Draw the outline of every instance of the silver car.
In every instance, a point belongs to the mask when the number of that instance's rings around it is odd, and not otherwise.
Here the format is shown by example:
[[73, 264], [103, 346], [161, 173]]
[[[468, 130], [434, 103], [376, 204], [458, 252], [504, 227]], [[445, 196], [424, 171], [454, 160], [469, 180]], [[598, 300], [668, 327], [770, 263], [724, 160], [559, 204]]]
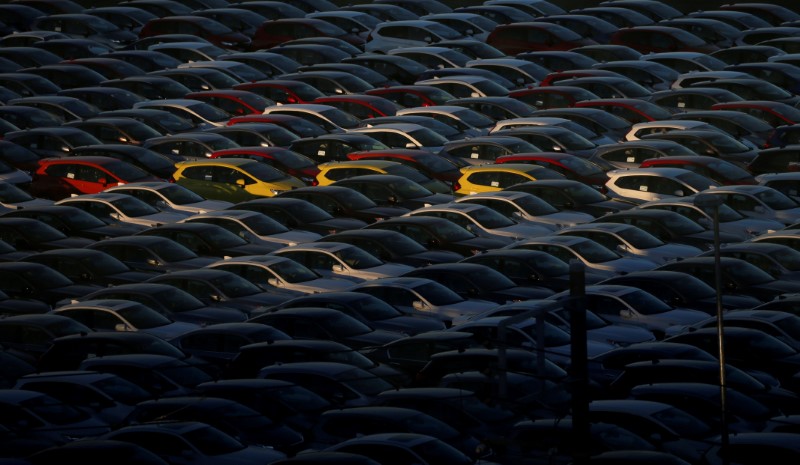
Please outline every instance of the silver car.
[[690, 245], [673, 243], [667, 243], [649, 233], [635, 226], [621, 223], [593, 223], [578, 225], [563, 229], [557, 233], [559, 234], [589, 238], [613, 251], [618, 252], [624, 256], [628, 256], [648, 259], [658, 264], [662, 264], [674, 260], [698, 255], [702, 253], [701, 249]]
[[306, 293], [318, 293], [332, 291], [341, 291], [353, 285], [351, 280], [325, 278], [303, 265], [285, 257], [265, 255], [234, 257], [216, 262], [207, 267], [216, 268], [232, 272], [241, 276], [265, 290], [271, 287], [283, 288]]
[[[719, 208], [719, 222], [720, 232], [737, 235], [743, 240], [747, 240], [755, 236], [765, 233], [782, 229], [785, 225], [780, 222], [770, 219], [753, 218], [747, 217], [726, 205], [722, 204]], [[694, 204], [694, 196], [656, 200], [639, 205], [638, 208], [645, 209], [659, 209], [673, 211], [678, 213], [708, 229], [713, 228], [713, 214]]]
[[546, 252], [569, 264], [571, 260], [577, 259], [589, 268], [600, 273], [606, 273], [609, 278], [616, 275], [637, 271], [653, 270], [658, 264], [650, 260], [643, 258], [624, 257], [618, 253], [607, 248], [588, 238], [565, 235], [554, 235], [517, 242], [505, 247], [515, 249], [519, 248]]
[[464, 202], [487, 206], [510, 219], [522, 222], [530, 222], [537, 226], [546, 226], [556, 231], [562, 228], [592, 221], [594, 217], [586, 213], [561, 211], [539, 198], [529, 193], [517, 191], [500, 191], [498, 192], [480, 193], [461, 198], [456, 201], [460, 203]]
[[135, 197], [161, 210], [167, 211], [171, 210], [196, 214], [225, 209], [231, 207], [232, 203], [227, 201], [206, 199], [198, 194], [176, 183], [164, 182], [137, 182], [114, 186], [104, 191], [127, 194]]
[[732, 186], [725, 186], [706, 191], [707, 194], [723, 196], [725, 204], [747, 217], [777, 221], [787, 225], [800, 221], [800, 204], [776, 189], [770, 187], [758, 185], [736, 185]]
[[[587, 308], [611, 323], [630, 324], [641, 326], [651, 331], [659, 338], [664, 336], [669, 327], [679, 325], [689, 325], [697, 323], [708, 318], [708, 314], [699, 310], [676, 308], [669, 305], [647, 292], [631, 286], [609, 285], [600, 285], [586, 286], [586, 298]], [[570, 298], [570, 293], [566, 291], [555, 295], [550, 299], [563, 300]]]
[[447, 219], [468, 230], [477, 236], [501, 240], [509, 243], [520, 240], [546, 235], [552, 232], [549, 227], [530, 224], [521, 224], [502, 215], [496, 211], [486, 206], [470, 203], [451, 202], [451, 203], [436, 205], [415, 210], [404, 216], [433, 216]]
[[315, 271], [324, 277], [346, 279], [357, 283], [381, 278], [399, 276], [415, 269], [406, 265], [384, 262], [363, 250], [350, 244], [334, 242], [315, 242], [286, 247], [273, 252], [274, 255], [289, 258]]
[[188, 215], [176, 212], [163, 212], [136, 198], [125, 194], [100, 192], [96, 194], [86, 194], [62, 199], [54, 204], [59, 205], [67, 205], [79, 208], [92, 214], [108, 224], [119, 222], [154, 227], [164, 224], [177, 223]]
[[180, 222], [199, 222], [216, 224], [236, 234], [249, 242], [263, 242], [287, 246], [316, 241], [322, 236], [314, 232], [299, 230], [290, 230], [285, 226], [263, 213], [250, 210], [223, 210], [197, 214], [183, 220]]
[[410, 277], [386, 278], [371, 281], [357, 285], [349, 290], [369, 294], [379, 298], [405, 313], [411, 315], [434, 316], [449, 325], [455, 321], [473, 315], [479, 314], [498, 306], [493, 302], [477, 299], [465, 299], [460, 296], [450, 289], [435, 281], [426, 278]]

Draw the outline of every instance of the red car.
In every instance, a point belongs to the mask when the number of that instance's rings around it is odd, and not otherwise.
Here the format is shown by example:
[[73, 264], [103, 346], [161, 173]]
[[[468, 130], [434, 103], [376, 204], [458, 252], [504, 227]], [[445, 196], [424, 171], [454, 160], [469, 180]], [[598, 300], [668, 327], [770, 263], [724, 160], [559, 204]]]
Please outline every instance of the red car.
[[400, 85], [367, 90], [364, 94], [379, 96], [389, 100], [403, 107], [409, 108], [414, 107], [442, 105], [456, 97], [437, 87], [421, 85]]
[[275, 104], [275, 102], [253, 92], [243, 90], [223, 89], [218, 90], [200, 91], [186, 94], [184, 98], [199, 100], [207, 103], [221, 109], [234, 116], [238, 115], [261, 114], [265, 108]]
[[164, 181], [129, 163], [114, 158], [101, 156], [74, 156], [61, 158], [49, 158], [40, 160], [39, 166], [32, 176], [33, 180], [30, 191], [33, 196], [57, 200], [76, 195], [98, 193], [110, 187], [133, 182], [156, 181]]
[[242, 90], [252, 92], [280, 104], [295, 103], [311, 103], [314, 99], [325, 96], [323, 93], [311, 85], [300, 81], [278, 79], [253, 82], [238, 84], [233, 87], [234, 90]]
[[315, 99], [312, 103], [324, 104], [333, 106], [353, 115], [361, 120], [365, 119], [386, 116], [394, 116], [400, 107], [395, 102], [380, 96], [374, 95], [351, 94], [347, 95], [339, 95], [322, 97]]
[[277, 147], [240, 147], [238, 148], [219, 150], [212, 153], [210, 158], [246, 158], [266, 163], [301, 180], [310, 186], [316, 176], [320, 171], [312, 160], [301, 154], [285, 148]]
[[608, 179], [606, 173], [597, 165], [578, 156], [563, 153], [553, 152], [539, 152], [537, 153], [531, 153], [513, 154], [501, 156], [496, 159], [495, 163], [499, 164], [506, 163], [523, 163], [536, 164], [550, 169], [562, 174], [565, 178], [579, 181], [591, 186], [596, 187], [604, 186]]
[[519, 22], [517, 23], [503, 24], [499, 25], [492, 30], [486, 39], [486, 43], [511, 56], [519, 53], [533, 51], [567, 51], [578, 47], [597, 44], [594, 40], [586, 38], [568, 28], [557, 24], [542, 22]]
[[774, 127], [785, 125], [791, 125], [800, 123], [800, 109], [781, 102], [769, 101], [746, 100], [744, 101], [718, 103], [712, 106], [710, 110], [733, 110], [747, 113], [763, 120]]
[[741, 184], [750, 185], [755, 185], [757, 182], [752, 174], [740, 167], [730, 162], [714, 157], [697, 155], [699, 156], [672, 156], [648, 159], [643, 161], [640, 166], [642, 168], [652, 168], [669, 167], [686, 169], [694, 172], [716, 181], [722, 185], [737, 185]]

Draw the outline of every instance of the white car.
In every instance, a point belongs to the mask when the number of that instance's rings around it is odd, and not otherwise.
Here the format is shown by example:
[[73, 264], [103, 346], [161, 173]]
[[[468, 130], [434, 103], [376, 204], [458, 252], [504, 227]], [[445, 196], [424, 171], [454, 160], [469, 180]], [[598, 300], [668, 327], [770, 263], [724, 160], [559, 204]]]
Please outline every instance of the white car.
[[478, 236], [502, 240], [508, 243], [518, 240], [522, 240], [534, 237], [546, 235], [552, 233], [552, 228], [544, 225], [538, 225], [531, 223], [519, 223], [486, 206], [473, 203], [459, 202], [453, 202], [417, 209], [403, 216], [430, 216], [448, 219]]
[[669, 131], [682, 130], [713, 130], [721, 132], [719, 129], [705, 122], [690, 120], [657, 120], [638, 123], [634, 123], [623, 139], [629, 141], [640, 140], [645, 135], [665, 133]]
[[169, 210], [196, 214], [219, 210], [223, 210], [232, 206], [231, 202], [219, 200], [209, 200], [182, 186], [175, 183], [165, 182], [135, 182], [112, 187], [105, 190], [105, 192], [121, 193], [133, 196], [161, 210]]
[[734, 185], [720, 187], [706, 192], [709, 194], [723, 196], [724, 203], [746, 217], [760, 219], [773, 220], [788, 225], [800, 222], [800, 204], [776, 189], [760, 185]]
[[307, 293], [315, 293], [344, 290], [353, 285], [352, 281], [326, 278], [303, 265], [285, 257], [264, 255], [234, 257], [216, 262], [207, 267], [216, 268], [232, 272], [239, 275], [265, 290], [271, 287], [275, 287]]
[[181, 221], [185, 223], [190, 222], [199, 222], [215, 224], [223, 227], [249, 242], [257, 243], [261, 242], [285, 246], [295, 245], [301, 243], [312, 242], [320, 239], [321, 235], [309, 231], [291, 230], [263, 213], [250, 210], [218, 210], [205, 213], [196, 214]]
[[365, 251], [350, 244], [334, 242], [315, 242], [286, 247], [272, 253], [277, 256], [289, 258], [315, 271], [324, 277], [346, 279], [356, 283], [387, 277], [397, 277], [415, 269], [410, 266], [384, 262]]
[[586, 213], [561, 211], [532, 194], [518, 191], [498, 191], [500, 192], [480, 193], [460, 198], [455, 202], [462, 203], [471, 203], [486, 206], [511, 219], [520, 222], [529, 222], [537, 225], [550, 227], [554, 231], [566, 227], [593, 221], [594, 217]]
[[88, 212], [108, 224], [119, 222], [141, 225], [151, 227], [159, 226], [163, 224], [176, 223], [187, 217], [187, 214], [175, 212], [163, 212], [136, 198], [125, 194], [100, 192], [96, 194], [86, 194], [63, 199], [55, 203], [55, 205], [67, 205], [76, 207]]
[[[414, 115], [429, 116], [435, 119], [455, 128], [466, 137], [473, 137], [488, 134], [488, 129], [495, 123], [491, 119], [480, 113], [468, 108], [452, 105], [435, 105], [437, 106], [406, 108], [398, 110], [396, 114], [400, 116], [407, 115]], [[428, 81], [418, 81], [415, 85], [431, 85]], [[429, 81], [442, 81], [447, 78], [438, 78]]]
[[800, 203], [800, 172], [792, 171], [793, 172], [774, 173], [770, 173], [758, 175], [756, 179], [759, 185], [770, 187], [779, 191], [796, 201]]
[[440, 152], [448, 141], [445, 137], [434, 131], [422, 125], [411, 123], [394, 123], [371, 125], [367, 123], [367, 127], [357, 128], [348, 132], [355, 133], [362, 133], [374, 138], [388, 146], [393, 148], [416, 149], [422, 149], [431, 152], [436, 153]]
[[439, 13], [424, 15], [419, 18], [422, 20], [439, 22], [459, 32], [462, 36], [466, 36], [484, 42], [490, 33], [498, 24], [491, 19], [475, 13], [453, 12], [448, 13]]
[[364, 47], [366, 52], [374, 52], [385, 53], [391, 50], [402, 47], [423, 46], [444, 40], [449, 40], [461, 38], [462, 34], [450, 27], [435, 21], [417, 19], [413, 20], [392, 21], [381, 23], [375, 26], [369, 34], [369, 38]]
[[636, 203], [642, 203], [665, 198], [689, 196], [713, 187], [719, 187], [718, 183], [704, 176], [682, 168], [639, 168], [626, 170], [614, 170], [607, 172], [609, 179], [606, 183], [607, 196]]
[[266, 107], [263, 111], [263, 114], [282, 114], [301, 117], [317, 124], [330, 132], [337, 133], [347, 132], [349, 130], [357, 128], [361, 123], [359, 119], [350, 114], [331, 105], [317, 104], [283, 104]]

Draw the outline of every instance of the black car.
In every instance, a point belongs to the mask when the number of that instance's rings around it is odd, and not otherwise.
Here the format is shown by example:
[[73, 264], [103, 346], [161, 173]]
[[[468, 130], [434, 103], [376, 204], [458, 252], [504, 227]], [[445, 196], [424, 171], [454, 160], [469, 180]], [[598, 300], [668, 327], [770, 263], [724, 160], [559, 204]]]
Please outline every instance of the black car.
[[290, 336], [279, 330], [266, 325], [241, 321], [234, 322], [216, 323], [186, 332], [174, 338], [170, 339], [170, 343], [187, 353], [216, 365], [220, 368], [220, 373], [239, 352], [241, 347], [252, 344], [265, 342], [270, 344], [280, 340], [291, 340]]
[[338, 233], [324, 237], [319, 241], [338, 242], [347, 243], [358, 247], [384, 261], [404, 264], [412, 266], [423, 266], [441, 263], [453, 263], [459, 261], [463, 258], [459, 253], [442, 250], [428, 250], [424, 247], [407, 236], [393, 230], [377, 229], [355, 229]]
[[336, 181], [333, 185], [351, 188], [361, 193], [380, 206], [407, 208], [411, 210], [427, 206], [451, 202], [455, 199], [452, 195], [433, 192], [416, 182], [401, 176], [382, 174], [377, 174], [351, 177]]
[[[639, 271], [613, 277], [603, 281], [603, 284], [609, 284], [631, 286], [641, 289], [652, 294], [671, 306], [700, 310], [710, 314], [716, 314], [716, 293], [713, 286], [691, 274], [675, 271], [651, 270], [649, 271]], [[727, 293], [722, 295], [722, 307], [727, 310], [752, 308], [760, 304], [760, 300], [748, 295], [734, 295]]]
[[[195, 130], [195, 124], [190, 120], [177, 115], [165, 110], [146, 108], [129, 109], [108, 111], [101, 112], [97, 117], [121, 117], [134, 119], [148, 125], [157, 131], [162, 135], [166, 135]], [[179, 97], [183, 97], [182, 93]]]
[[379, 220], [400, 216], [408, 212], [408, 209], [396, 207], [380, 207], [371, 200], [362, 194], [349, 188], [338, 186], [316, 186], [295, 189], [290, 191], [283, 192], [277, 196], [281, 199], [285, 197], [305, 200], [312, 203], [333, 216], [359, 219], [369, 223], [373, 223]]
[[[800, 282], [773, 278], [770, 274], [743, 259], [728, 257], [721, 257], [720, 263], [722, 274], [721, 281], [723, 292], [751, 296], [765, 302], [772, 300], [782, 294], [800, 292]], [[677, 271], [693, 275], [705, 282], [710, 286], [715, 286], [715, 259], [712, 255], [703, 257], [693, 257], [663, 265], [656, 270]]]
[[168, 224], [142, 231], [136, 235], [158, 236], [170, 239], [179, 243], [198, 255], [202, 256], [223, 257], [266, 254], [278, 249], [278, 246], [271, 246], [266, 243], [250, 243], [219, 225], [199, 222], [180, 223]]
[[109, 286], [121, 284], [140, 282], [155, 276], [155, 272], [145, 272], [133, 270], [116, 258], [99, 250], [82, 248], [69, 248], [45, 251], [27, 256], [22, 261], [43, 264], [59, 272], [74, 282], [79, 284]]
[[[182, 321], [204, 325], [244, 321], [248, 316], [240, 310], [219, 305], [208, 306], [190, 294], [173, 286], [163, 284], [139, 282], [139, 283], [122, 284], [102, 289], [85, 296], [82, 300], [103, 299], [123, 299], [141, 303], [176, 321]], [[0, 301], [0, 308], [2, 308], [2, 301]]]
[[164, 237], [151, 235], [135, 235], [131, 236], [123, 236], [101, 240], [86, 247], [99, 250], [115, 257], [133, 269], [143, 271], [156, 271], [162, 273], [174, 271], [200, 268], [208, 265], [216, 261], [213, 257], [201, 257], [176, 241]]
[[100, 285], [77, 284], [59, 272], [45, 265], [38, 263], [21, 261], [0, 263], [0, 290], [12, 298], [21, 299], [32, 299], [42, 301], [50, 305], [54, 305], [61, 300], [80, 297], [100, 289]]
[[564, 210], [568, 210], [586, 213], [596, 217], [602, 216], [606, 214], [630, 209], [635, 205], [616, 200], [613, 200], [596, 190], [581, 182], [570, 180], [551, 180], [545, 179], [513, 185], [506, 190], [526, 192], [534, 195], [549, 203], [555, 207]]
[[69, 236], [41, 221], [30, 218], [2, 217], [0, 221], [0, 239], [18, 250], [41, 251], [63, 248], [77, 248], [84, 247], [92, 243], [92, 240], [81, 237], [75, 237]]
[[6, 317], [0, 320], [0, 342], [8, 353], [16, 355], [29, 362], [35, 364], [40, 356], [49, 349], [54, 340], [60, 337], [74, 334], [89, 333], [93, 331], [81, 323], [65, 316], [50, 314], [34, 314], [32, 315], [19, 315]]
[[[691, 245], [704, 250], [711, 249], [714, 239], [713, 231], [709, 230], [680, 214], [672, 211], [652, 209], [631, 209], [608, 214], [599, 218], [594, 222], [607, 222], [629, 224], [636, 226], [644, 230], [665, 242]], [[721, 244], [741, 242], [739, 235], [721, 232], [719, 237]]]
[[435, 217], [421, 216], [404, 216], [386, 220], [369, 225], [367, 229], [393, 230], [405, 235], [430, 250], [445, 250], [455, 252], [465, 256], [469, 256], [492, 249], [504, 247], [508, 243], [495, 239], [479, 237], [447, 219]]
[[[487, 266], [503, 274], [519, 286], [533, 286], [544, 287], [559, 292], [568, 289], [570, 285], [569, 265], [548, 253], [534, 250], [518, 249], [493, 250], [468, 257], [461, 262], [466, 263], [473, 263]], [[586, 270], [584, 279], [587, 284], [596, 284], [606, 276]]]
[[280, 304], [290, 298], [302, 294], [281, 289], [280, 293], [268, 293], [236, 274], [224, 270], [203, 268], [194, 270], [174, 271], [151, 278], [148, 282], [153, 283], [167, 284], [187, 292], [205, 304], [211, 306], [218, 304], [245, 312], [249, 315], [256, 311], [260, 312], [267, 308]]
[[412, 335], [424, 332], [444, 329], [444, 324], [437, 319], [419, 316], [408, 316], [378, 298], [368, 294], [359, 292], [326, 292], [298, 297], [279, 305], [277, 309], [307, 307], [330, 308], [341, 312], [353, 318], [370, 327]]
[[367, 225], [365, 221], [349, 218], [337, 218], [308, 201], [292, 198], [275, 197], [256, 199], [239, 203], [229, 208], [240, 210], [249, 210], [261, 212], [289, 228], [305, 230], [322, 234], [332, 234], [343, 231], [359, 229]]
[[76, 148], [74, 152], [75, 156], [104, 156], [113, 158], [127, 162], [136, 166], [159, 178], [167, 180], [172, 180], [172, 176], [175, 171], [175, 163], [172, 159], [148, 149], [136, 145], [110, 144], [84, 146]]
[[547, 298], [555, 293], [551, 290], [543, 287], [519, 286], [507, 277], [488, 266], [471, 263], [458, 263], [434, 265], [416, 269], [403, 276], [428, 278], [449, 288], [464, 298], [474, 298], [492, 301], [501, 304], [511, 301], [515, 301]]
[[66, 205], [43, 205], [41, 206], [32, 206], [8, 212], [2, 216], [7, 217], [18, 217], [38, 220], [69, 236], [86, 238], [93, 240], [100, 240], [115, 237], [132, 235], [144, 228], [135, 225], [119, 223], [108, 225], [92, 215], [78, 208]]

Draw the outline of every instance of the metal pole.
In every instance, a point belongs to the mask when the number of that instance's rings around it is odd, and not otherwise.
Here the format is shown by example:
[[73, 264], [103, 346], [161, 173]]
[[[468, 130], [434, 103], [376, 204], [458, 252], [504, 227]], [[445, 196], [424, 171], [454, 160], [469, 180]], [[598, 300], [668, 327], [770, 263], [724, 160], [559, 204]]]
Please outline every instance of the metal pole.
[[585, 290], [585, 265], [577, 260], [572, 260], [569, 265], [570, 281], [570, 297], [569, 301], [571, 344], [571, 364], [570, 369], [572, 405], [572, 425], [575, 444], [573, 455], [573, 464], [578, 465], [589, 464], [588, 446], [590, 439], [588, 377], [586, 313]]
[[722, 273], [720, 247], [720, 236], [719, 205], [716, 205], [713, 210], [714, 246], [715, 283], [716, 299], [716, 309], [718, 340], [719, 376], [720, 380], [721, 430], [721, 443], [723, 450], [723, 463], [728, 464], [728, 456], [727, 452], [729, 443], [729, 437], [727, 417], [726, 372], [725, 368], [726, 364], [724, 337], [724, 324], [722, 298]]

